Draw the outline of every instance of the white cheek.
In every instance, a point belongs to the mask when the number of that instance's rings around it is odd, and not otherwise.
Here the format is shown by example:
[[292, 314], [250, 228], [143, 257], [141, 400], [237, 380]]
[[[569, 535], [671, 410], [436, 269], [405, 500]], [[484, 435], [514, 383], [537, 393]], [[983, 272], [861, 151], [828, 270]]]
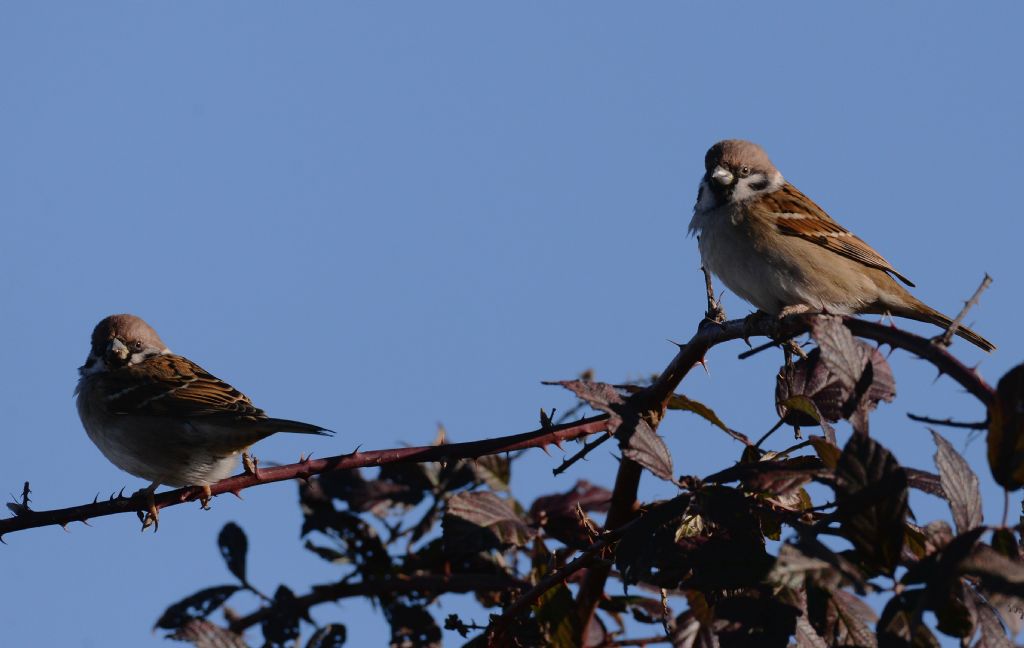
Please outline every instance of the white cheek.
[[[733, 202], [744, 202], [763, 194], [771, 193], [777, 190], [783, 186], [784, 180], [780, 173], [776, 172], [769, 176], [762, 173], [757, 173], [746, 178], [742, 178], [736, 182], [736, 186], [733, 192]], [[751, 185], [766, 183], [763, 187], [756, 188]]]

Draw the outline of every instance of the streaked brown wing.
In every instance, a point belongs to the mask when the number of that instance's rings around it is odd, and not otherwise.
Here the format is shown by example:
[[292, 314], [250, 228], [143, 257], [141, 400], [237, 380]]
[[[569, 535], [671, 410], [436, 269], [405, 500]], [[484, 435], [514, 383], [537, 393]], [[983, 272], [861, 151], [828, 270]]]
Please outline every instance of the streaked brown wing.
[[113, 413], [184, 418], [217, 418], [258, 420], [266, 418], [265, 412], [253, 405], [247, 396], [209, 373], [185, 357], [173, 355], [161, 355], [107, 374], [109, 396], [106, 404]]
[[814, 202], [791, 184], [787, 183], [780, 189], [759, 199], [759, 205], [771, 213], [775, 220], [778, 230], [785, 235], [795, 236], [814, 243], [845, 257], [892, 274], [909, 286], [915, 286], [912, 282], [893, 268], [891, 264], [862, 240], [841, 226]]

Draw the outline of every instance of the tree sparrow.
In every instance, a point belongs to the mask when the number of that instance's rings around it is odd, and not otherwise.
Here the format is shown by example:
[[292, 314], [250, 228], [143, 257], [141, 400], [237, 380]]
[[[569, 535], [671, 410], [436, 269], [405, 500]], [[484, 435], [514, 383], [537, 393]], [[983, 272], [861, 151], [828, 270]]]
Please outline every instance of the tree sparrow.
[[78, 414], [89, 437], [113, 465], [153, 483], [145, 490], [153, 523], [157, 517], [152, 495], [160, 484], [175, 486], [199, 485], [207, 488], [213, 483], [230, 475], [236, 465], [237, 455], [251, 444], [279, 431], [329, 435], [333, 433], [318, 426], [291, 420], [270, 418], [239, 391], [209, 373], [185, 357], [173, 354], [150, 325], [134, 315], [112, 315], [100, 321], [92, 333], [90, 353], [84, 365], [79, 368], [80, 377], [76, 391]]
[[[702, 179], [689, 231], [697, 234], [702, 261], [729, 289], [765, 313], [781, 316], [803, 312], [842, 314], [867, 313], [895, 315], [947, 327], [952, 320], [911, 295], [893, 276], [912, 288], [913, 284], [870, 246], [837, 223], [815, 203], [783, 178], [760, 146], [743, 140], [724, 140], [709, 148], [705, 158], [706, 173]], [[962, 325], [955, 333], [986, 351], [994, 350], [994, 344]]]

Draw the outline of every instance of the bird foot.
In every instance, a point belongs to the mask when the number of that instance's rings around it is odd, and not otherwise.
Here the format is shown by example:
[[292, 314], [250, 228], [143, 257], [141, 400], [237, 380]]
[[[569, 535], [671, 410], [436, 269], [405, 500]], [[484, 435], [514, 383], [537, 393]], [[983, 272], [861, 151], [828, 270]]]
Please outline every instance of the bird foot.
[[210, 510], [209, 502], [212, 498], [212, 491], [210, 485], [203, 485], [199, 487], [201, 490], [199, 497], [200, 504], [203, 510]]
[[248, 474], [253, 476], [258, 480], [260, 479], [259, 466], [259, 461], [255, 456], [246, 451], [247, 452], [243, 452], [242, 459], [244, 474]]
[[142, 524], [141, 531], [145, 531], [150, 526], [154, 527], [154, 532], [158, 531], [159, 521], [159, 510], [155, 503], [155, 498], [154, 494], [157, 484], [154, 484], [146, 489], [141, 489], [133, 495], [133, 498], [141, 495], [145, 499], [146, 509], [144, 513], [140, 510], [139, 515]]

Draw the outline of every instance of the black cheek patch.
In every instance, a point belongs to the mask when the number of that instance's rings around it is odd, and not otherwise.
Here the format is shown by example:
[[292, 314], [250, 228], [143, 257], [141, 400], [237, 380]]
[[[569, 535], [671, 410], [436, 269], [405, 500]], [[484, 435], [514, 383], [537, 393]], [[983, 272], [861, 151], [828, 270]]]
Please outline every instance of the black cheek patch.
[[769, 182], [766, 178], [755, 182], [752, 182], [749, 186], [751, 190], [757, 191], [761, 191], [767, 188]]

